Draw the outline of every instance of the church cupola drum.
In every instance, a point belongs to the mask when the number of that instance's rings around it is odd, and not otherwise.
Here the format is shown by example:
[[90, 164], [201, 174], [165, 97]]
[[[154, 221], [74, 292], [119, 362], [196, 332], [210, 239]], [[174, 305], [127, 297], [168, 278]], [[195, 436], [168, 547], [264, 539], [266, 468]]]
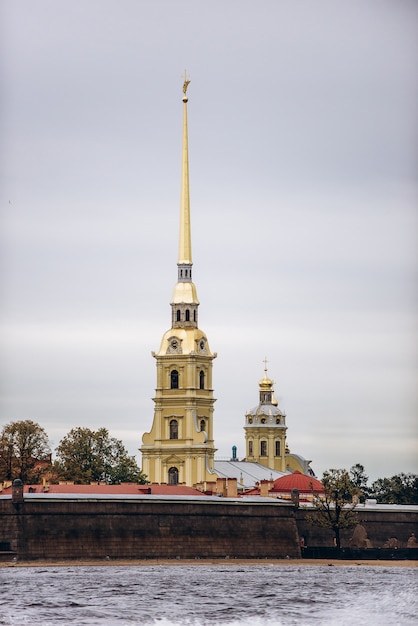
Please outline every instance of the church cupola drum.
[[153, 424], [151, 431], [142, 436], [142, 469], [150, 482], [176, 484], [191, 486], [215, 480], [213, 426], [214, 400], [212, 385], [212, 363], [216, 356], [210, 349], [206, 334], [198, 327], [198, 312], [199, 302], [196, 288], [192, 280], [192, 258], [189, 181], [188, 136], [187, 106], [188, 100], [187, 90], [190, 81], [185, 79], [183, 87], [183, 130], [179, 244], [177, 279], [171, 302], [171, 328], [164, 334], [158, 353], [153, 353], [157, 367], [157, 381]]

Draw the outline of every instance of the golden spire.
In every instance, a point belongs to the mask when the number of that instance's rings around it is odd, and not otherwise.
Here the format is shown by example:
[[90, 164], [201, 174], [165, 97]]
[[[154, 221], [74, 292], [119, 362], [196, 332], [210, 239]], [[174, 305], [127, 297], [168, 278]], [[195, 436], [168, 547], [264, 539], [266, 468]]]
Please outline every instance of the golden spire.
[[189, 174], [188, 151], [188, 136], [187, 113], [187, 101], [188, 103], [187, 89], [190, 82], [187, 78], [186, 70], [184, 74], [183, 95], [183, 104], [184, 108], [183, 115], [183, 131], [182, 154], [181, 192], [180, 211], [180, 228], [178, 264], [182, 265], [186, 264], [192, 266], [192, 261], [191, 234], [190, 216]]
[[[189, 181], [188, 146], [187, 105], [188, 100], [187, 89], [190, 82], [187, 78], [186, 71], [184, 75], [183, 94], [183, 103], [184, 107], [183, 120], [182, 168], [181, 181], [180, 222], [179, 251], [177, 266], [178, 268], [178, 280], [173, 293], [171, 304], [173, 308], [172, 317], [172, 322], [175, 327], [180, 327], [184, 320], [181, 312], [177, 305], [181, 304], [181, 306], [191, 305], [193, 306], [183, 313], [188, 316], [192, 315], [193, 320], [187, 319], [187, 327], [197, 327], [197, 307], [199, 304], [195, 286], [192, 281], [192, 256], [190, 214]], [[180, 319], [176, 318], [180, 315]]]

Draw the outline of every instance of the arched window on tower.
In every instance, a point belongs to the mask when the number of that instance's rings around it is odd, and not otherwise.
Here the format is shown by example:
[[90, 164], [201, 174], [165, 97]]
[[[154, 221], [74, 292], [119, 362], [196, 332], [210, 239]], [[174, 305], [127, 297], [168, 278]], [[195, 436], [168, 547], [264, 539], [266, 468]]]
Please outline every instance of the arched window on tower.
[[176, 312], [176, 320], [178, 323], [181, 319], [181, 313], [179, 309]]
[[185, 314], [185, 321], [190, 321], [190, 310], [188, 309], [186, 309]]
[[175, 440], [179, 439], [178, 438], [178, 424], [177, 420], [174, 419], [170, 421], [170, 439]]
[[199, 387], [202, 391], [205, 387], [204, 388], [205, 379], [205, 375], [203, 370], [201, 370], [199, 374]]
[[195, 323], [196, 321], [196, 310], [194, 310], [193, 313], [193, 319]]
[[253, 456], [253, 442], [254, 441], [250, 440], [248, 442], [248, 452], [249, 456]]
[[206, 423], [204, 419], [203, 418], [200, 422], [200, 430], [201, 432], [205, 431], [206, 427]]
[[171, 485], [177, 485], [179, 481], [179, 472], [177, 468], [175, 467], [171, 467], [168, 471], [168, 483]]
[[280, 443], [280, 441], [276, 440], [275, 445], [275, 455], [276, 457], [280, 457], [281, 448]]
[[170, 383], [171, 389], [178, 389], [179, 387], [179, 375], [177, 370], [172, 370], [170, 374]]
[[267, 441], [263, 440], [260, 443], [260, 456], [264, 457], [268, 456], [267, 451]]

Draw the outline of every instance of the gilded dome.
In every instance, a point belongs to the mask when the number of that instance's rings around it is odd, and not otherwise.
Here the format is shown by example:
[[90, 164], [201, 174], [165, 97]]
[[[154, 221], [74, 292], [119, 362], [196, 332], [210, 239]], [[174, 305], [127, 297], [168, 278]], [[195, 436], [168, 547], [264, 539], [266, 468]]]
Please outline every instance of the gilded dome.
[[199, 304], [196, 287], [193, 282], [182, 282], [178, 281], [173, 290], [173, 294], [171, 304], [177, 304], [181, 303], [188, 304]]
[[278, 406], [278, 402], [274, 395], [274, 391], [273, 387], [274, 383], [267, 375], [267, 360], [265, 359], [264, 377], [259, 382], [259, 404], [247, 412], [246, 417], [247, 418], [246, 425], [251, 424], [256, 427], [260, 424], [265, 424], [270, 426], [273, 424], [280, 427], [285, 427], [285, 420], [286, 414]]
[[216, 357], [216, 353], [211, 353], [205, 333], [201, 330], [197, 328], [172, 328], [164, 333], [157, 356], [173, 354], [201, 354], [207, 356]]
[[267, 373], [265, 373], [264, 377], [259, 381], [259, 385], [260, 391], [266, 391], [271, 390], [274, 383], [267, 375]]

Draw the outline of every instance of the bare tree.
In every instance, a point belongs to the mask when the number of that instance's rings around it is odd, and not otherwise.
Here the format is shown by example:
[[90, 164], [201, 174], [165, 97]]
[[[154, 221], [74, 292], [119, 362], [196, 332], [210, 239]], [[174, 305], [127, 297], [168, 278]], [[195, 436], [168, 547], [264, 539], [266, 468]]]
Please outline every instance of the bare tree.
[[324, 472], [322, 481], [324, 488], [324, 496], [313, 491], [313, 501], [316, 511], [307, 515], [307, 520], [313, 525], [332, 529], [334, 533], [336, 546], [340, 549], [341, 545], [340, 530], [353, 527], [358, 524], [358, 519], [357, 514], [354, 510], [359, 496], [361, 492], [359, 488], [354, 485], [351, 480], [348, 471], [344, 469], [331, 469]]

